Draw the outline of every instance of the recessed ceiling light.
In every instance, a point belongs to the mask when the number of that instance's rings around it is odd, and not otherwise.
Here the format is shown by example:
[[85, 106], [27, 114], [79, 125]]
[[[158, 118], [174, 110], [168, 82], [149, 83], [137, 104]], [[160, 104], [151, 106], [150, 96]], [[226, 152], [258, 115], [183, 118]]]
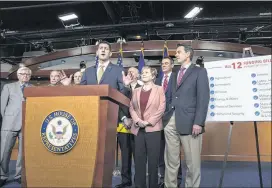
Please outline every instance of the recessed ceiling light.
[[268, 13], [261, 13], [258, 15], [263, 16], [268, 16], [272, 15], [272, 13], [270, 12], [266, 12]]
[[195, 7], [183, 18], [192, 18], [196, 16], [200, 13], [201, 9], [202, 10], [204, 9], [200, 7]]
[[58, 16], [60, 20], [61, 19], [62, 21], [66, 21], [78, 18], [78, 16], [76, 14], [72, 13], [64, 15], [62, 15]]

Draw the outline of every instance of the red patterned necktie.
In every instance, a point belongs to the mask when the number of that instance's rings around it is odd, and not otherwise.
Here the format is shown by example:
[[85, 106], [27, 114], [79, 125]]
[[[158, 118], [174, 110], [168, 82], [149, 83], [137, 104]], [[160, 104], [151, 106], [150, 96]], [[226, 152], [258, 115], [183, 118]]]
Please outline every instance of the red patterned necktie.
[[184, 75], [186, 68], [182, 67], [180, 70], [177, 82], [177, 86], [180, 86], [182, 78]]
[[165, 92], [167, 90], [168, 82], [168, 75], [165, 75], [164, 78], [163, 87]]

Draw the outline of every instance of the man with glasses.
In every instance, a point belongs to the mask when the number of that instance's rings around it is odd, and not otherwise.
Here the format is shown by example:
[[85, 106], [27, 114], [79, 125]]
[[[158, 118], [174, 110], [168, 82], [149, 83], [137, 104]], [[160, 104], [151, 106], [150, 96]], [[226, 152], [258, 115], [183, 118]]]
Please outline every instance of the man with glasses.
[[17, 138], [18, 136], [19, 142], [19, 149], [16, 167], [15, 181], [21, 184], [21, 174], [22, 152], [22, 134], [21, 130], [22, 126], [22, 103], [25, 99], [23, 93], [25, 87], [33, 86], [29, 82], [32, 73], [30, 69], [26, 67], [20, 67], [17, 72], [18, 82], [8, 84], [4, 85], [1, 95], [1, 113], [3, 118], [2, 122], [1, 135], [1, 150], [0, 155], [1, 153], [0, 162], [0, 187], [2, 187], [6, 182], [8, 178], [9, 170], [9, 165], [11, 154]]

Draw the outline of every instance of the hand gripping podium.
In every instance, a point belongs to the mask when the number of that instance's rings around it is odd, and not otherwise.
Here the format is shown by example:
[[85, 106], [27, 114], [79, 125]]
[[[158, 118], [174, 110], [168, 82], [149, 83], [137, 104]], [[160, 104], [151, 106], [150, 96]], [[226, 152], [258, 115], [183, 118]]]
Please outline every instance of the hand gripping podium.
[[114, 168], [114, 164], [116, 137], [116, 128], [118, 120], [118, 113], [119, 105], [129, 106], [129, 99], [119, 92], [106, 85], [97, 85], [95, 86], [70, 86], [48, 87], [32, 87], [26, 88], [24, 92], [27, 101], [23, 105], [23, 152], [22, 187], [112, 187], [112, 173]]

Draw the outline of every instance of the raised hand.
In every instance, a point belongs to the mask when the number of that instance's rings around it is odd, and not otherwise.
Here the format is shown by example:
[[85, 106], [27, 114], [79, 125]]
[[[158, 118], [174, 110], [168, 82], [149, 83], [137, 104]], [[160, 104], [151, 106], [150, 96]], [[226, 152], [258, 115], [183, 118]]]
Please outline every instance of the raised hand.
[[122, 71], [123, 81], [124, 85], [126, 86], [130, 85], [133, 81], [133, 76], [130, 74], [129, 73], [126, 77], [124, 71]]
[[61, 71], [60, 72], [60, 81], [63, 85], [67, 86], [71, 84], [73, 74], [70, 75], [69, 78], [68, 78], [63, 70]]

